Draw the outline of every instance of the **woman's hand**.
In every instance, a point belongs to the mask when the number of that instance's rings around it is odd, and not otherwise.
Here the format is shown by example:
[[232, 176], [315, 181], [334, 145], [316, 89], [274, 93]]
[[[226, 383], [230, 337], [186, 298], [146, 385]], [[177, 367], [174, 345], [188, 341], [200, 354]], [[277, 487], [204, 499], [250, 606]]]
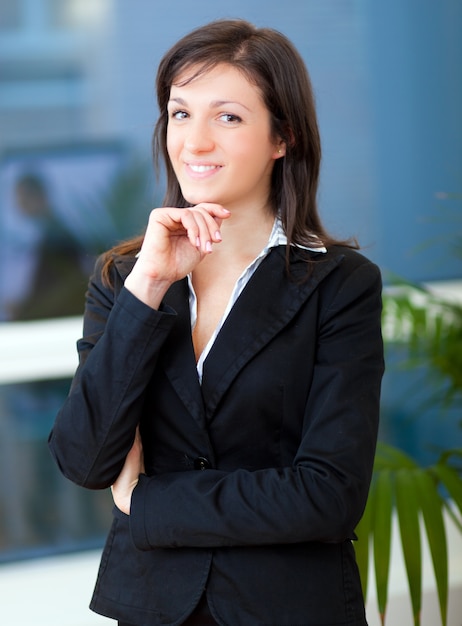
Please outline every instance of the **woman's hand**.
[[194, 207], [181, 209], [168, 207], [154, 209], [151, 213], [141, 250], [134, 268], [125, 281], [125, 286], [138, 298], [153, 308], [158, 308], [163, 296], [172, 283], [187, 276], [204, 257], [212, 252], [212, 244], [221, 242], [220, 228], [223, 219], [229, 218], [230, 213], [220, 205], [211, 203], [203, 203]]
[[111, 488], [113, 499], [116, 506], [125, 514], [130, 515], [130, 509], [132, 493], [138, 482], [140, 473], [144, 473], [145, 469], [144, 470], [143, 452], [141, 438], [138, 426], [137, 428], [133, 445], [126, 458], [125, 463], [119, 476]]

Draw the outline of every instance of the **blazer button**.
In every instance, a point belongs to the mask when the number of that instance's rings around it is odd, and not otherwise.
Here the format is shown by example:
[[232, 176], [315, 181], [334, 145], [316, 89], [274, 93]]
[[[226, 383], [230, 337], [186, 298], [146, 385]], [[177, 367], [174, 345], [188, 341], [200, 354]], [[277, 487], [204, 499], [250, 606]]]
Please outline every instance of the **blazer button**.
[[194, 469], [199, 470], [205, 470], [210, 468], [211, 466], [210, 462], [207, 458], [203, 457], [197, 457], [194, 461]]

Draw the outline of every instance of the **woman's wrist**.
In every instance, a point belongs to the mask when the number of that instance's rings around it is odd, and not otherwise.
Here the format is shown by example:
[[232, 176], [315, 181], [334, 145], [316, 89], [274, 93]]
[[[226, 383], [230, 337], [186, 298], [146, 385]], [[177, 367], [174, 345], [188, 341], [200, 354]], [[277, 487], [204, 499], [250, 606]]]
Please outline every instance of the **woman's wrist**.
[[169, 281], [163, 280], [155, 280], [139, 274], [133, 270], [126, 279], [124, 285], [133, 295], [145, 304], [154, 309], [158, 309], [164, 296], [171, 284]]

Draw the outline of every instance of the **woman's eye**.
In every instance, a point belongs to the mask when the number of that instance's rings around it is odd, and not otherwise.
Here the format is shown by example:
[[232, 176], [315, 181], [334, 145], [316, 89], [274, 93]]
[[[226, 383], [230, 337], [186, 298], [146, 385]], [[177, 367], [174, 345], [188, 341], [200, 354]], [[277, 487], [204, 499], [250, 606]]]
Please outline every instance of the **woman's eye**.
[[173, 119], [180, 120], [186, 119], [187, 117], [187, 113], [184, 111], [181, 110], [171, 111], [170, 117]]
[[225, 113], [220, 116], [221, 120], [226, 122], [227, 123], [231, 123], [237, 124], [241, 122], [242, 121], [240, 117], [236, 115], [232, 114]]

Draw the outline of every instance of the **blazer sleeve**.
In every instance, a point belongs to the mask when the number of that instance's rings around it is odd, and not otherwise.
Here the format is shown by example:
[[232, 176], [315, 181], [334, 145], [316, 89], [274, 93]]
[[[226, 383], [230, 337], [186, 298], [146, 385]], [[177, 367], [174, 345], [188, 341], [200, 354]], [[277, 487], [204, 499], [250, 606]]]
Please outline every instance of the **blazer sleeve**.
[[122, 469], [127, 454], [133, 442], [147, 384], [155, 366], [158, 354], [175, 321], [175, 312], [168, 308], [157, 311], [145, 305], [124, 288], [119, 276], [114, 269], [113, 278], [116, 285], [115, 290], [104, 285], [101, 278], [101, 259], [89, 283], [84, 316], [83, 338], [78, 341], [79, 364], [68, 396], [56, 419], [49, 437], [49, 448], [62, 473], [72, 481], [87, 488], [102, 489], [112, 485]]
[[383, 371], [383, 347], [381, 333], [381, 277], [377, 267], [365, 259], [358, 265], [341, 264], [317, 289], [323, 289], [316, 363], [305, 409], [303, 435], [292, 466], [248, 471], [241, 468], [228, 473], [213, 469], [165, 474], [151, 477], [142, 475], [132, 497], [130, 527], [135, 546], [144, 551], [158, 547], [210, 547], [288, 543], [311, 541], [337, 542], [354, 538], [354, 530], [364, 510], [371, 478], [378, 426], [380, 388]]

